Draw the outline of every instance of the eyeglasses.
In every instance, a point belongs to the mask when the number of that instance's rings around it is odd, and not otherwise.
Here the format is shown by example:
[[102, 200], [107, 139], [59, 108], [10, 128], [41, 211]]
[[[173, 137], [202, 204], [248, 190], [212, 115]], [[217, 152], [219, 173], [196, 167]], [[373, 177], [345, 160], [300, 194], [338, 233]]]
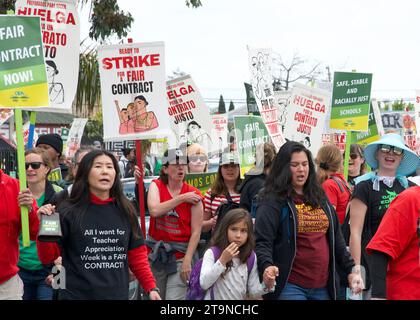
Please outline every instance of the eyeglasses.
[[34, 169], [36, 170], [40, 168], [40, 166], [44, 163], [40, 162], [28, 162], [30, 163], [25, 163], [25, 168], [27, 171], [30, 166]]
[[390, 153], [392, 150], [394, 154], [398, 155], [402, 155], [404, 150], [401, 148], [384, 144], [380, 146], [380, 150], [384, 153]]
[[202, 162], [206, 162], [207, 161], [207, 157], [203, 155], [191, 155], [193, 156], [189, 156], [188, 159], [192, 162], [197, 162], [198, 160]]

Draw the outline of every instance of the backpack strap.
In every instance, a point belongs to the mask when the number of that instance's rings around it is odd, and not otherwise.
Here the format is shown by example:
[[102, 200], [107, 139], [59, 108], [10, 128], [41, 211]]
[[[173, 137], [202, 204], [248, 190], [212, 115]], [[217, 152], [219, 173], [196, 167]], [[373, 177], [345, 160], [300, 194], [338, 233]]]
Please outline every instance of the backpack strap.
[[234, 202], [229, 192], [228, 191], [226, 195], [225, 195], [228, 201], [228, 203], [233, 203]]
[[[212, 205], [213, 201], [217, 195], [212, 193], [211, 191], [210, 198], [210, 212], [212, 216]], [[217, 212], [217, 209], [216, 210]]]
[[[345, 188], [351, 196], [351, 191], [348, 185], [345, 183], [340, 179], [334, 176], [330, 176], [329, 178], [336, 182], [336, 183], [338, 186], [342, 194], [344, 191], [344, 189]], [[344, 187], [344, 188], [343, 188], [343, 185]]]
[[254, 251], [253, 250], [247, 260], [248, 278], [250, 274], [254, 265], [256, 257], [256, 255]]
[[[216, 262], [219, 258], [220, 257], [222, 252], [221, 252], [220, 248], [216, 247], [217, 246], [213, 246], [209, 249], [211, 249], [214, 257], [214, 261]], [[214, 287], [215, 283], [209, 288], [210, 292], [210, 296], [211, 300], [215, 300], [214, 295]]]

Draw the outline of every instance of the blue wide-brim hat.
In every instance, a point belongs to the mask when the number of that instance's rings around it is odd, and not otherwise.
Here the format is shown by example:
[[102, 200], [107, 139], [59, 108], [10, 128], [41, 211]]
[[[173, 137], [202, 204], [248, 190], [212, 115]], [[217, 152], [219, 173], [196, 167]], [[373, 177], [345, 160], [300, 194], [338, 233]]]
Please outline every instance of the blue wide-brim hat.
[[378, 162], [376, 158], [376, 152], [380, 145], [384, 144], [400, 148], [404, 150], [403, 157], [399, 166], [397, 169], [397, 175], [407, 176], [416, 171], [417, 168], [420, 164], [420, 160], [418, 156], [409, 148], [405, 145], [403, 139], [400, 135], [393, 133], [382, 136], [380, 140], [373, 142], [366, 146], [364, 152], [364, 156], [367, 163], [370, 167], [374, 170], [378, 168]]

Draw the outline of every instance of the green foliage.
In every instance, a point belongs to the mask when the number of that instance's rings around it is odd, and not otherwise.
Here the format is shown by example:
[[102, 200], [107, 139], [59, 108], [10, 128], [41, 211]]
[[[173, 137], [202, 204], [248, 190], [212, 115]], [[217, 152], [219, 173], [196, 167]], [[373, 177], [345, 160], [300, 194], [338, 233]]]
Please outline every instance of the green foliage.
[[15, 4], [16, 0], [2, 0], [0, 3], [0, 14], [6, 14], [7, 10], [14, 10], [15, 8]]
[[103, 141], [103, 120], [102, 111], [99, 111], [93, 118], [93, 119], [88, 120], [88, 121], [85, 128], [84, 133], [88, 138], [88, 139], [92, 141], [94, 140]]
[[399, 99], [401, 100], [395, 100], [392, 105], [391, 110], [394, 111], [414, 111], [414, 104], [412, 103], [407, 103], [402, 100], [404, 99]]
[[229, 106], [229, 111], [233, 111], [234, 109], [234, 105], [232, 100], [231, 99]]
[[219, 115], [220, 114], [222, 114], [226, 113], [225, 103], [222, 95], [220, 95], [218, 110]]
[[87, 106], [88, 113], [92, 111], [96, 105], [100, 104], [101, 93], [100, 86], [100, 82], [99, 69], [97, 59], [97, 51], [91, 51], [86, 53], [80, 53], [79, 72], [79, 76], [78, 85], [75, 103], [76, 105], [76, 110], [82, 110]]
[[405, 109], [405, 105], [402, 99], [400, 100], [396, 100], [392, 105], [392, 110], [395, 111], [404, 111]]
[[415, 109], [414, 104], [412, 103], [408, 103], [407, 106], [407, 111], [414, 111]]
[[89, 33], [89, 37], [95, 40], [104, 40], [115, 33], [120, 38], [126, 37], [128, 33], [128, 30], [134, 20], [130, 13], [126, 13], [120, 10], [116, 0], [92, 0], [93, 11], [91, 18], [91, 27]]
[[189, 8], [191, 5], [193, 8], [197, 8], [201, 6], [202, 6], [201, 0], [186, 0], [186, 4]]

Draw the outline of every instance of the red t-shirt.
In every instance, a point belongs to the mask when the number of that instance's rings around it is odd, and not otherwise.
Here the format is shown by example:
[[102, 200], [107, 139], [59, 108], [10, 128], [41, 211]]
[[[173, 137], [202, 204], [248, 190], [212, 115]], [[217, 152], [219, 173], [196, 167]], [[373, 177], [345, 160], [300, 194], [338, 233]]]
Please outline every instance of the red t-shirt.
[[[350, 190], [348, 184], [345, 180], [343, 175], [340, 173], [337, 173], [330, 175], [340, 182], [334, 180], [333, 178], [329, 178], [323, 182], [322, 186], [328, 198], [331, 203], [336, 209], [336, 211], [340, 224], [343, 224], [345, 218], [347, 206], [351, 195]], [[339, 183], [343, 191], [341, 191], [337, 183]]]
[[329, 269], [329, 247], [326, 234], [329, 227], [329, 221], [327, 216], [322, 208], [316, 208], [304, 203], [300, 197], [296, 197], [294, 200], [297, 211], [297, 233], [296, 256], [294, 260], [291, 273], [288, 279], [289, 282], [305, 288], [322, 288], [327, 285]]
[[[21, 232], [21, 214], [17, 199], [19, 192], [19, 181], [6, 175], [1, 169], [0, 172], [0, 285], [10, 279], [18, 273], [19, 269], [17, 265], [19, 258], [19, 235]], [[37, 215], [37, 207], [35, 199], [28, 216], [29, 222], [29, 231], [31, 240], [35, 240], [39, 229], [39, 221]]]
[[[180, 204], [167, 213], [166, 215], [158, 217], [150, 217], [149, 235], [154, 239], [158, 241], [171, 242], [181, 242], [188, 243], [191, 235], [191, 210], [192, 204], [184, 202]], [[159, 190], [160, 200], [162, 203], [173, 199], [166, 185], [160, 180], [152, 180], [156, 184]], [[193, 191], [202, 196], [198, 189], [184, 182], [180, 194], [182, 194]], [[184, 257], [185, 253], [177, 252], [175, 254], [176, 259], [180, 259]]]
[[392, 202], [382, 220], [376, 233], [366, 248], [369, 254], [374, 250], [382, 252], [386, 254], [390, 257], [387, 274], [387, 299], [392, 300], [420, 300], [420, 281], [419, 238], [416, 232], [420, 208], [420, 187], [416, 186], [407, 189], [397, 196]]

